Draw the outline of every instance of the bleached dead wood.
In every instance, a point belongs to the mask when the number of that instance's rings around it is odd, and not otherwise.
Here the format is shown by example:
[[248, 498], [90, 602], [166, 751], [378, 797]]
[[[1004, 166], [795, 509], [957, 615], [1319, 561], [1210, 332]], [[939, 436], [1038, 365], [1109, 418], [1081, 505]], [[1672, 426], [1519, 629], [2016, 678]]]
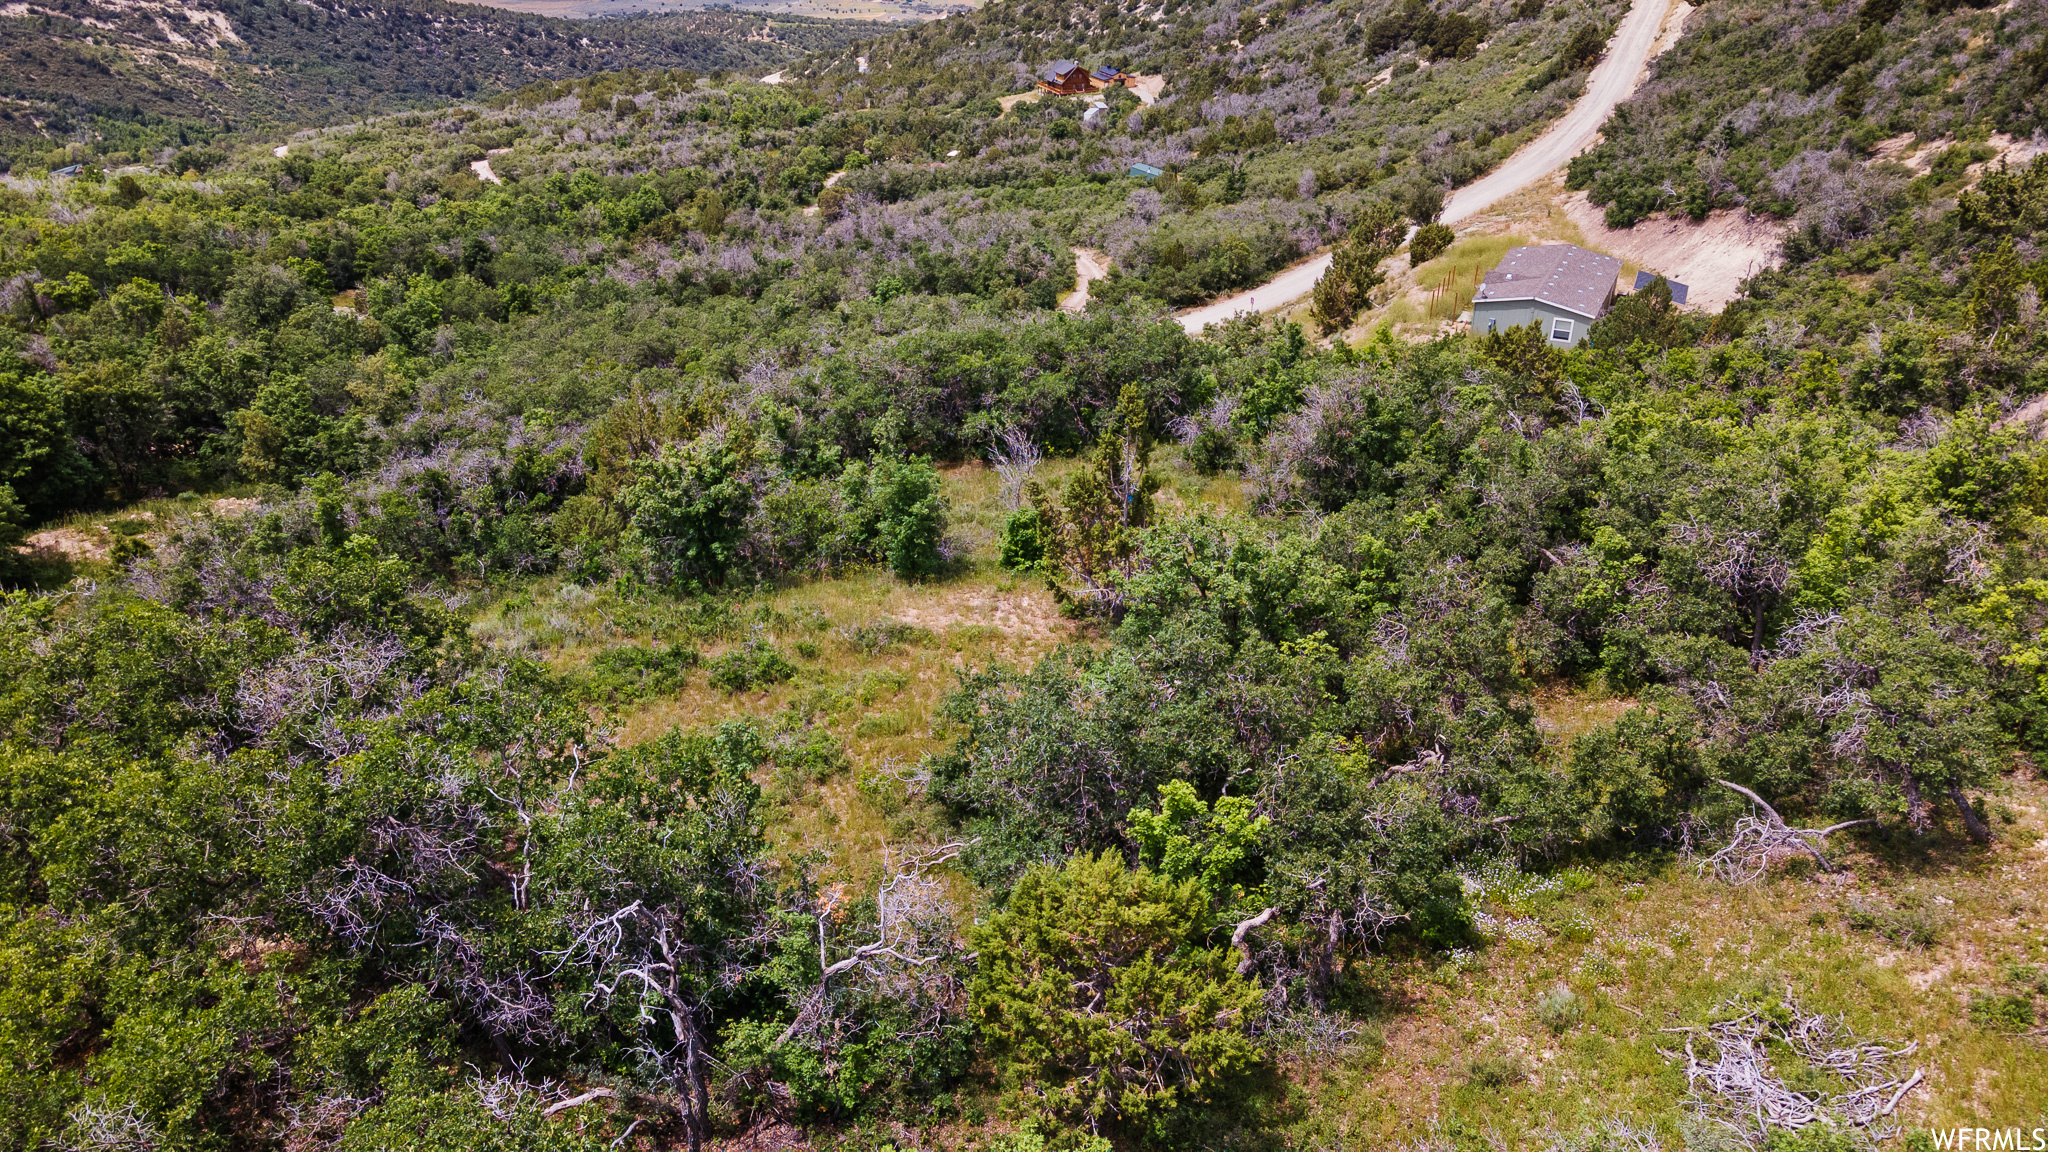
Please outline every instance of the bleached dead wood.
[[[1917, 1043], [1858, 1039], [1840, 1018], [1801, 1010], [1789, 990], [1780, 1006], [1754, 1010], [1702, 1027], [1661, 1030], [1684, 1035], [1683, 1065], [1694, 1109], [1759, 1147], [1777, 1130], [1794, 1131], [1813, 1124], [1867, 1129], [1880, 1141], [1897, 1133], [1889, 1118], [1908, 1092], [1924, 1078], [1921, 1070], [1905, 1076], [1899, 1062], [1917, 1051]], [[1796, 1090], [1787, 1084], [1770, 1052], [1776, 1044], [1843, 1085], [1842, 1091]], [[1704, 1040], [1714, 1051], [1703, 1057], [1696, 1045]], [[1681, 1054], [1659, 1048], [1668, 1059], [1681, 1060]]]
[[1711, 870], [1731, 885], [1748, 884], [1761, 877], [1772, 859], [1787, 852], [1803, 851], [1811, 856], [1823, 871], [1832, 873], [1837, 870], [1818, 847], [1828, 836], [1848, 828], [1875, 822], [1867, 819], [1843, 822], [1821, 829], [1796, 829], [1789, 826], [1771, 805], [1750, 789], [1726, 780], [1716, 779], [1717, 783], [1749, 799], [1764, 815], [1746, 815], [1738, 819], [1728, 844], [1701, 863], [1701, 871]]
[[616, 1097], [616, 1093], [611, 1088], [596, 1088], [576, 1096], [551, 1104], [542, 1110], [543, 1117], [552, 1117], [564, 1111], [601, 1099]]
[[914, 971], [927, 968], [946, 956], [959, 954], [951, 926], [955, 912], [941, 882], [932, 873], [939, 866], [956, 859], [970, 844], [964, 840], [909, 854], [897, 861], [877, 895], [877, 921], [871, 930], [876, 938], [853, 949], [850, 954], [828, 964], [824, 913], [819, 916], [820, 977], [776, 1042], [786, 1043], [816, 1027], [832, 1012], [831, 986], [835, 978], [858, 971], [871, 981], [890, 986], [902, 1001], [933, 999], [928, 988], [903, 986]]

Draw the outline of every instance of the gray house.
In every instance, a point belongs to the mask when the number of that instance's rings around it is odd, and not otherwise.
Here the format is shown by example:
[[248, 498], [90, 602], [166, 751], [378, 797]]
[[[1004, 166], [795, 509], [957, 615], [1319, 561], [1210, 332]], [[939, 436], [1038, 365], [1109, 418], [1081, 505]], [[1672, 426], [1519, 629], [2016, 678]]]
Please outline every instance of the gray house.
[[1536, 321], [1552, 345], [1570, 347], [1582, 342], [1591, 323], [1603, 315], [1614, 299], [1622, 261], [1569, 244], [1513, 247], [1476, 290], [1470, 318], [1475, 332], [1501, 331]]

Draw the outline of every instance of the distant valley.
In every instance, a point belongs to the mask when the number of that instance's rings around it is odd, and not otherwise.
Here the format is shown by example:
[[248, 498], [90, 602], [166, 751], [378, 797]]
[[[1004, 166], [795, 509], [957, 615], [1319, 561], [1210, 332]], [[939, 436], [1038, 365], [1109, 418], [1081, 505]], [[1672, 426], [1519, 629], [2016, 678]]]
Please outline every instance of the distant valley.
[[747, 13], [780, 16], [796, 15], [841, 20], [851, 19], [875, 21], [923, 21], [974, 10], [981, 6], [980, 0], [970, 4], [961, 0], [754, 0], [737, 6], [718, 0], [505, 0], [492, 6], [514, 11], [567, 19], [584, 19], [639, 14], [655, 14], [730, 10]]
[[56, 6], [20, 2], [0, 6], [0, 57], [10, 65], [0, 77], [0, 153], [15, 163], [55, 168], [97, 154], [117, 163], [208, 140], [234, 129], [296, 126], [478, 96], [614, 69], [681, 68], [699, 71], [764, 68], [868, 34], [862, 26], [746, 12], [704, 11], [575, 24], [543, 14], [416, 0], [363, 6], [254, 0], [216, 4], [175, 0], [64, 0]]

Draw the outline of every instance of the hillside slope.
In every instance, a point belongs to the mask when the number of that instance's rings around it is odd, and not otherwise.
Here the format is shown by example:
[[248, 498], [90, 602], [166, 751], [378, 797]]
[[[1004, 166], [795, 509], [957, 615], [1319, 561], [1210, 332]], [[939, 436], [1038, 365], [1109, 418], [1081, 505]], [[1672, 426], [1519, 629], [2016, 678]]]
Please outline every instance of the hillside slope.
[[1231, 4], [1131, 3], [1094, 7], [1035, 0], [1011, 1], [813, 58], [788, 70], [789, 77], [837, 107], [956, 107], [972, 98], [1028, 92], [1039, 70], [1060, 57], [1163, 78], [1163, 91], [1149, 106], [1113, 88], [1104, 114], [1091, 117], [1071, 98], [1022, 103], [979, 134], [957, 159], [915, 174], [877, 171], [849, 178], [848, 189], [899, 198], [907, 189], [1015, 184], [1034, 169], [1110, 180], [1140, 161], [1169, 171], [1155, 191], [1099, 205], [1077, 197], [1077, 240], [1110, 253], [1119, 274], [1092, 293], [1107, 302], [1134, 294], [1179, 307], [1251, 285], [1343, 234], [1367, 204], [1384, 200], [1432, 216], [1447, 193], [1495, 166], [1569, 108], [1625, 5], [1611, 0], [1459, 3], [1431, 9], [1418, 3], [1273, 4], [1245, 10]]
[[501, 92], [536, 82], [620, 68], [761, 69], [866, 32], [828, 22], [713, 12], [577, 24], [478, 6], [411, 0], [366, 5], [195, 0], [71, 0], [60, 5], [12, 4], [0, 10], [0, 58], [11, 62], [0, 81], [0, 155], [54, 167], [96, 154], [112, 162], [143, 160], [150, 149], [208, 138], [225, 129], [334, 122], [381, 110]]
[[[2048, 156], [2001, 169], [1978, 152], [2027, 144], [1979, 88], [1866, 147], [1806, 95], [1795, 135], [1747, 134], [1748, 163], [1807, 175], [1855, 226], [1816, 229], [1721, 313], [1680, 312], [1656, 288], [1624, 297], [1568, 351], [1537, 330], [1324, 342], [1266, 316], [1187, 334], [1167, 301], [1221, 291], [1334, 239], [1395, 237], [1569, 103], [1618, 3], [1046, 6], [1034, 0], [778, 66], [787, 83], [648, 68], [538, 81], [498, 96], [225, 145], [209, 169], [9, 176], [0, 201], [0, 875], [0, 1147], [178, 1152], [740, 1152], [1274, 1152], [1922, 1152], [1930, 1129], [2047, 1124], [2048, 877], [2048, 446], [2035, 434], [2048, 384]], [[1893, 12], [1879, 64], [1930, 51], [2008, 76], [2043, 45], [2032, 11]], [[1661, 69], [1657, 133], [1612, 123], [1613, 157], [1699, 164], [1667, 144], [1748, 106], [1704, 40]], [[1012, 99], [1047, 55], [1125, 64], [1164, 81], [1156, 102]], [[1466, 282], [1504, 235], [1460, 238], [1412, 276]], [[1065, 312], [1084, 245], [1125, 265]]]

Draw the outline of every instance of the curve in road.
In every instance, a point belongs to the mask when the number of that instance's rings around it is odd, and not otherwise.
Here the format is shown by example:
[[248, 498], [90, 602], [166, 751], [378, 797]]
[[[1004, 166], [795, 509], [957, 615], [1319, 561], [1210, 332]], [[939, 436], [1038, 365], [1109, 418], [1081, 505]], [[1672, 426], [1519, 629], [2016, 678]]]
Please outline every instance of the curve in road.
[[[1605, 53], [1590, 75], [1586, 90], [1572, 108], [1541, 135], [1523, 146], [1493, 171], [1454, 192], [1445, 203], [1441, 221], [1454, 225], [1559, 169], [1592, 143], [1615, 108], [1632, 93], [1658, 40], [1664, 21], [1678, 0], [1637, 0], [1608, 43]], [[1258, 287], [1185, 312], [1176, 317], [1190, 334], [1243, 313], [1272, 310], [1307, 296], [1331, 263], [1331, 254], [1325, 253], [1292, 266]], [[1262, 308], [1257, 302], [1262, 296], [1267, 302]]]

